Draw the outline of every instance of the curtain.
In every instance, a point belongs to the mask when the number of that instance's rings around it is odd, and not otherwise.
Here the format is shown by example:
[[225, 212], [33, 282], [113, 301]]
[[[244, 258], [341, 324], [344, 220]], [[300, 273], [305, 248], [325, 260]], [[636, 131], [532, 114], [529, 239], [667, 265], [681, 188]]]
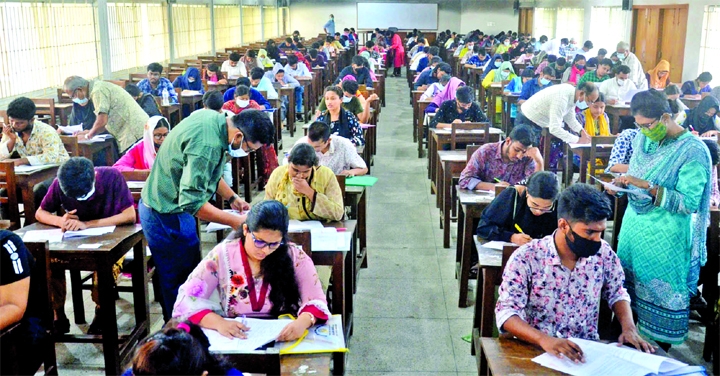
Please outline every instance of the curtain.
[[260, 10], [260, 6], [242, 6], [242, 27], [243, 43], [246, 44], [261, 41], [262, 26]]
[[584, 18], [584, 9], [580, 8], [561, 8], [557, 10], [556, 27], [555, 37], [560, 38], [569, 38], [567, 39], [575, 38], [580, 48], [584, 42], [583, 38]]
[[555, 35], [556, 14], [557, 8], [535, 8], [534, 20], [533, 29], [533, 36], [539, 40], [540, 36], [544, 35], [551, 39], [555, 38], [556, 34]]
[[593, 42], [595, 49], [604, 48], [611, 54], [615, 51], [617, 44], [621, 41], [629, 42], [626, 32], [627, 30], [627, 12], [623, 11], [621, 7], [593, 7], [591, 13], [592, 18], [591, 22], [590, 39]]
[[263, 29], [264, 39], [274, 38], [278, 36], [278, 29], [277, 12], [277, 8], [273, 6], [264, 6], [263, 9]]
[[172, 10], [175, 54], [177, 58], [188, 57], [193, 58], [198, 55], [207, 54], [211, 51], [210, 12], [208, 5], [186, 5], [172, 4]]
[[219, 53], [225, 48], [239, 46], [241, 37], [240, 14], [240, 10], [238, 6], [234, 5], [216, 5], [214, 8], [216, 49]]

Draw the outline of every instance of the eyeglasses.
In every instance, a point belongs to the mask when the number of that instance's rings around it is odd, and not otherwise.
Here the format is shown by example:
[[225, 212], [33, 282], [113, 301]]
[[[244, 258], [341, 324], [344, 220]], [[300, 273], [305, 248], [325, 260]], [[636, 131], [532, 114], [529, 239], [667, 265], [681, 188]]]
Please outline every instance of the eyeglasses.
[[250, 232], [250, 234], [253, 240], [255, 247], [261, 249], [267, 246], [271, 249], [275, 249], [279, 248], [283, 243], [284, 245], [284, 241], [281, 241], [272, 243], [266, 242], [262, 240], [258, 240], [252, 232]]
[[649, 123], [643, 124], [637, 123], [639, 122], [634, 122], [635, 126], [642, 129], [643, 128], [649, 128], [654, 124], [660, 120], [661, 119], [657, 119], [652, 121]]
[[250, 147], [250, 144], [245, 140], [243, 140], [243, 142], [246, 146], [248, 150], [248, 153], [257, 151], [261, 147], [255, 148]]
[[161, 140], [167, 137], [169, 133], [165, 133], [163, 134], [154, 134], [153, 137], [156, 140]]
[[528, 201], [528, 206], [530, 210], [536, 212], [544, 214], [553, 212], [555, 208], [555, 202], [553, 202], [552, 206], [549, 208], [540, 208], [534, 205], [536, 204], [529, 200]]

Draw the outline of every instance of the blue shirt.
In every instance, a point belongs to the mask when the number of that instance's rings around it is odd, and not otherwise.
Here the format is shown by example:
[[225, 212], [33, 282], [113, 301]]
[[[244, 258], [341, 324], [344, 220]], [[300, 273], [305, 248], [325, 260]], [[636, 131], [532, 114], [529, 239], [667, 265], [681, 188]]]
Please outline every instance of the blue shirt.
[[480, 59], [478, 55], [473, 56], [465, 63], [473, 65], [476, 67], [484, 66], [491, 58], [490, 56], [486, 54], [484, 59], [482, 60]]
[[414, 89], [416, 90], [421, 86], [425, 85], [429, 85], [433, 83], [438, 82], [438, 79], [432, 75], [432, 73], [433, 69], [429, 69], [429, 70], [422, 72], [418, 78], [414, 85]]
[[538, 78], [534, 78], [526, 82], [523, 86], [522, 84], [522, 89], [518, 100], [527, 100], [538, 92], [547, 87], [552, 86], [552, 81], [548, 85], [540, 86], [538, 82]]
[[171, 104], [172, 103], [178, 103], [177, 95], [171, 82], [166, 78], [160, 77], [157, 88], [153, 89], [149, 82], [147, 78], [140, 81], [137, 85], [140, 90], [145, 93], [150, 94], [154, 96], [162, 97], [163, 90], [167, 90], [169, 94]]
[[[265, 109], [272, 109], [272, 105], [265, 99], [259, 91], [251, 87], [250, 90], [249, 99], [254, 101], [260, 105], [265, 107]], [[234, 99], [234, 94], [236, 89], [237, 88], [233, 87], [229, 89], [224, 93], [224, 102], [230, 101], [230, 100]]]
[[335, 32], [335, 25], [334, 18], [329, 19], [327, 22], [323, 27], [327, 30], [328, 35], [333, 36], [334, 36]]
[[419, 60], [416, 72], [421, 72], [427, 67], [429, 63], [429, 59], [425, 56]]

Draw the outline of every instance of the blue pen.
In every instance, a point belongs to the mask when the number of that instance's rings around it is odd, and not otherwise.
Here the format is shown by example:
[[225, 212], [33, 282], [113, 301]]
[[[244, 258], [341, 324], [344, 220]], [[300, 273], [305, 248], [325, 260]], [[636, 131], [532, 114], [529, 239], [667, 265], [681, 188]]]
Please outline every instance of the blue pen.
[[243, 313], [241, 321], [242, 325], [247, 326], [246, 314], [245, 316]]

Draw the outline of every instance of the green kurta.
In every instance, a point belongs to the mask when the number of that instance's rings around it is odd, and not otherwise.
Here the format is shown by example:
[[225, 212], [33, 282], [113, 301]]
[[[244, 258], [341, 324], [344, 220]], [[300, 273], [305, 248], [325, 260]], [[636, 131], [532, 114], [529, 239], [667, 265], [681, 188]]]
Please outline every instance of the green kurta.
[[124, 89], [117, 85], [103, 81], [92, 81], [90, 85], [90, 95], [96, 114], [104, 113], [108, 115], [108, 121], [106, 125], [106, 130], [116, 139], [121, 153], [126, 150], [139, 140], [143, 138], [144, 127], [149, 118], [147, 114]]
[[202, 109], [194, 112], [171, 131], [159, 150], [152, 169], [142, 193], [142, 203], [163, 214], [186, 212], [193, 215], [212, 197], [216, 190], [224, 168], [226, 151], [228, 150], [228, 135], [225, 115], [215, 111]]
[[[673, 344], [680, 344], [686, 339], [688, 331], [689, 303], [690, 294], [695, 292], [696, 279], [690, 278], [693, 265], [693, 214], [700, 210], [709, 176], [709, 169], [701, 158], [706, 157], [695, 143], [703, 144], [687, 132], [674, 141], [667, 142], [662, 148], [644, 138], [643, 153], [651, 156], [666, 147], [667, 157], [650, 161], [634, 155], [631, 161], [631, 170], [628, 174], [646, 180], [656, 181], [661, 188], [658, 194], [658, 204], [641, 214], [630, 204], [624, 216], [619, 237], [618, 254], [626, 274], [626, 287], [631, 296], [632, 306], [638, 315], [638, 329], [644, 335], [652, 339]], [[640, 177], [632, 173], [633, 167], [644, 172]], [[689, 153], [680, 154], [678, 148], [692, 149]], [[673, 176], [670, 180], [663, 179], [663, 175]], [[632, 165], [643, 163], [644, 169]], [[631, 194], [630, 201], [635, 200]]]

